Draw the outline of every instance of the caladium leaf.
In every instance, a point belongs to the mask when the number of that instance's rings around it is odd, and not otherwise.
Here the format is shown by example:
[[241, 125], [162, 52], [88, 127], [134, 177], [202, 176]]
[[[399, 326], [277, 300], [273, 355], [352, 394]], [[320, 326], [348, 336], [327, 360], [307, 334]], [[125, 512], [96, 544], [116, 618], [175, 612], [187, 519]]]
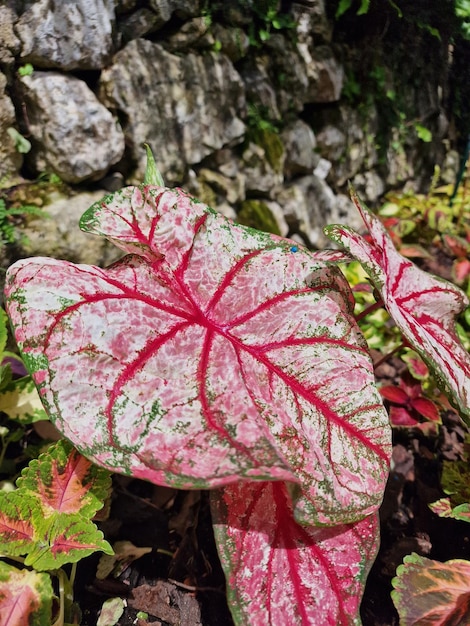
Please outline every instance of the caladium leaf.
[[470, 620], [470, 606], [468, 592], [470, 585], [470, 562], [458, 559], [448, 561], [443, 563], [423, 557], [415, 553], [405, 557], [403, 564], [397, 568], [397, 576], [391, 581], [394, 588], [391, 595], [400, 617], [400, 622], [409, 626], [422, 626], [438, 624], [468, 624]]
[[25, 626], [49, 626], [52, 622], [52, 608], [53, 590], [49, 574], [26, 570], [20, 570], [12, 566], [0, 561], [0, 626]]
[[93, 464], [83, 456], [68, 442], [62, 440], [53, 445], [37, 459], [31, 461], [18, 480], [16, 485], [23, 491], [28, 490], [40, 499], [40, 505], [45, 516], [58, 513], [63, 514], [79, 513], [85, 517], [92, 518], [96, 512], [102, 508], [111, 488], [111, 477], [109, 473]]
[[294, 624], [300, 626], [323, 626], [328, 623], [337, 626], [360, 624], [359, 607], [366, 578], [378, 548], [378, 517], [374, 514], [353, 524], [330, 527], [303, 527], [294, 520], [289, 494], [285, 484], [269, 482], [244, 482], [211, 492], [211, 506], [215, 536], [227, 582], [227, 591], [233, 617], [237, 626], [256, 626]]
[[304, 248], [287, 240], [234, 224], [182, 192], [146, 186], [125, 188], [91, 207], [81, 219], [82, 229], [107, 237], [129, 255], [105, 270], [51, 259], [29, 259], [18, 262], [9, 269], [6, 289], [8, 312], [16, 330], [16, 338], [50, 416], [60, 431], [89, 458], [103, 466], [160, 484], [179, 488], [222, 487], [240, 479], [283, 480], [299, 485], [293, 492], [296, 520], [308, 523], [334, 524], [356, 520], [376, 510], [381, 500], [388, 469], [390, 438], [387, 417], [375, 385], [369, 353], [353, 317], [354, 300], [347, 283], [337, 267], [319, 261]]
[[353, 193], [353, 199], [369, 231], [370, 241], [346, 226], [336, 225], [326, 227], [325, 232], [334, 241], [342, 246], [355, 258], [361, 262], [379, 292], [390, 315], [413, 347], [432, 370], [440, 384], [453, 398], [463, 415], [470, 419], [470, 356], [460, 342], [455, 330], [455, 318], [469, 304], [466, 295], [451, 283], [433, 276], [421, 270], [398, 253], [380, 220], [361, 205], [357, 196]]

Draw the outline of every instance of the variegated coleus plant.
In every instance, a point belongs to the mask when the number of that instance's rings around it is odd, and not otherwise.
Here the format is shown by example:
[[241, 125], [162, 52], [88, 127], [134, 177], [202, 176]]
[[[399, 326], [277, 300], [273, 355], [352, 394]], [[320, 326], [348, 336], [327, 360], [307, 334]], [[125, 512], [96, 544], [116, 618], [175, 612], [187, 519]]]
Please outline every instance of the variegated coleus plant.
[[210, 488], [215, 536], [226, 577], [229, 602], [236, 625], [266, 626], [358, 624], [361, 595], [378, 546], [378, 511], [386, 482], [391, 448], [389, 422], [376, 386], [370, 353], [353, 315], [354, 301], [351, 290], [335, 263], [355, 258], [363, 264], [393, 319], [452, 396], [464, 416], [469, 416], [470, 360], [454, 332], [454, 318], [467, 304], [465, 295], [453, 285], [426, 274], [398, 254], [378, 219], [355, 201], [370, 234], [366, 238], [343, 226], [329, 226], [325, 232], [347, 252], [312, 252], [294, 242], [237, 225], [181, 191], [167, 189], [149, 167], [146, 183], [118, 191], [92, 206], [81, 218], [81, 229], [108, 238], [126, 254], [120, 261], [104, 269], [45, 258], [22, 259], [9, 269], [5, 289], [7, 308], [24, 361], [31, 373], [50, 418], [68, 440], [97, 465], [159, 484], [184, 489]]

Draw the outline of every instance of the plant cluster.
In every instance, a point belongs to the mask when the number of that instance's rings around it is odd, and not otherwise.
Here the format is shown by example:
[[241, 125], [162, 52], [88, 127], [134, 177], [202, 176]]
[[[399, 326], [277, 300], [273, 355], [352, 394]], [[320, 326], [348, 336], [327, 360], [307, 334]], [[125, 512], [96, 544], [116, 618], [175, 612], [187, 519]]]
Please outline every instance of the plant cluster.
[[[366, 237], [340, 224], [327, 227], [326, 234], [345, 251], [312, 252], [294, 242], [232, 223], [181, 190], [166, 190], [151, 158], [144, 185], [120, 190], [92, 206], [81, 219], [81, 229], [108, 238], [126, 253], [122, 260], [104, 270], [45, 258], [20, 260], [8, 270], [6, 290], [7, 310], [25, 363], [34, 380], [47, 413], [61, 433], [90, 461], [111, 471], [182, 489], [210, 489], [214, 532], [226, 578], [229, 603], [236, 624], [358, 624], [361, 594], [378, 546], [378, 511], [386, 482], [391, 449], [390, 425], [375, 378], [370, 351], [356, 320], [353, 290], [337, 265], [356, 260], [368, 276], [374, 309], [384, 306], [414, 352], [408, 354], [416, 371], [421, 371], [419, 356], [465, 420], [469, 420], [470, 356], [459, 340], [453, 323], [469, 302], [461, 289], [422, 270], [398, 253], [381, 220], [353, 198], [368, 230]], [[69, 517], [61, 527], [54, 516], [45, 528], [32, 526], [27, 551], [19, 527], [25, 522], [21, 508], [14, 508], [7, 534], [1, 533], [3, 551], [13, 556], [26, 554], [26, 564], [35, 567], [39, 547], [46, 555], [54, 551], [54, 539], [71, 527]], [[16, 488], [36, 491], [46, 521], [44, 494], [57, 493], [59, 485], [41, 487], [37, 475], [42, 463], [53, 477], [90, 462], [62, 442], [59, 462], [41, 458], [25, 471]], [[381, 393], [412, 416], [414, 410], [434, 422], [436, 413], [414, 384]], [[70, 472], [71, 484], [88, 494], [90, 463], [83, 472]], [[97, 535], [90, 550], [110, 550]], [[88, 518], [98, 509], [95, 503], [87, 512]], [[73, 552], [63, 543], [70, 563]]]

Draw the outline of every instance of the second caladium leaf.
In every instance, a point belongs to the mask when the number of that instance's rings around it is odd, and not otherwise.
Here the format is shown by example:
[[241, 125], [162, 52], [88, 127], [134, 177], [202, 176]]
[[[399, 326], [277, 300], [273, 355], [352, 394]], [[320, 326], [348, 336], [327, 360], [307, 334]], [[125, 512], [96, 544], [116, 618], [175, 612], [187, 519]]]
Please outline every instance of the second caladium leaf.
[[435, 277], [423, 271], [398, 253], [380, 220], [361, 205], [357, 197], [353, 194], [353, 199], [369, 231], [369, 239], [365, 238], [346, 226], [338, 225], [329, 226], [324, 230], [332, 240], [341, 245], [356, 259], [361, 262], [379, 292], [390, 315], [413, 347], [433, 371], [440, 384], [453, 398], [464, 416], [470, 419], [470, 356], [460, 342], [455, 330], [455, 318], [469, 304], [465, 293], [447, 281]]
[[337, 268], [316, 260], [312, 254], [289, 241], [233, 224], [182, 192], [146, 185], [124, 189], [94, 205], [81, 219], [82, 229], [107, 237], [129, 255], [105, 270], [48, 259], [30, 259], [18, 262], [8, 272], [6, 291], [9, 314], [16, 331], [16, 338], [50, 415], [58, 428], [89, 458], [109, 468], [172, 487], [220, 487], [244, 479], [283, 480], [300, 486], [292, 491], [296, 520], [306, 523], [330, 524], [352, 522], [374, 511], [380, 503], [387, 474], [390, 447], [387, 417], [375, 385], [370, 356], [352, 314], [354, 302], [348, 285]]
[[374, 514], [352, 524], [344, 524], [331, 527], [307, 527], [297, 524], [293, 517], [289, 494], [284, 483], [266, 482], [244, 482], [211, 492], [211, 506], [215, 536], [227, 582], [227, 592], [236, 626], [296, 625], [311, 626], [316, 625], [347, 626], [360, 623], [359, 607], [366, 578], [375, 557], [378, 546], [378, 515]]

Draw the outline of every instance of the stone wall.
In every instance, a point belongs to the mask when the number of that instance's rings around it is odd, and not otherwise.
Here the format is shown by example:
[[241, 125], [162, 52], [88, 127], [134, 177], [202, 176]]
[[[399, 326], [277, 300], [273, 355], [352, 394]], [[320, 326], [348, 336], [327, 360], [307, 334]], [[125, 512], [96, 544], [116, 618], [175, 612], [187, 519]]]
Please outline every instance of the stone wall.
[[[358, 106], [351, 101], [351, 69], [358, 60], [357, 52], [335, 34], [335, 24], [325, 9], [325, 0], [281, 1], [269, 15], [261, 7], [274, 7], [272, 0], [222, 2], [199, 0], [4, 0], [0, 4], [0, 197], [12, 205], [33, 202], [30, 194], [17, 194], [26, 181], [46, 172], [56, 174], [66, 185], [41, 200], [50, 219], [28, 218], [20, 225], [23, 231], [16, 244], [15, 255], [46, 254], [99, 264], [109, 260], [104, 247], [91, 250], [88, 237], [82, 240], [75, 223], [79, 215], [100, 193], [142, 181], [145, 165], [144, 141], [150, 144], [167, 185], [182, 185], [211, 206], [247, 224], [268, 228], [285, 236], [296, 236], [312, 247], [324, 246], [323, 224], [338, 221], [355, 225], [356, 215], [346, 193], [349, 179], [367, 201], [374, 204], [389, 186], [419, 185], [430, 177], [434, 163], [447, 157], [447, 123], [438, 76], [429, 75], [424, 89], [407, 92], [412, 118], [431, 126], [433, 142], [424, 145], [410, 124], [392, 129], [379, 146], [378, 134], [381, 123], [380, 99]], [[429, 123], [421, 110], [437, 112]], [[32, 145], [28, 152], [18, 133]]]

